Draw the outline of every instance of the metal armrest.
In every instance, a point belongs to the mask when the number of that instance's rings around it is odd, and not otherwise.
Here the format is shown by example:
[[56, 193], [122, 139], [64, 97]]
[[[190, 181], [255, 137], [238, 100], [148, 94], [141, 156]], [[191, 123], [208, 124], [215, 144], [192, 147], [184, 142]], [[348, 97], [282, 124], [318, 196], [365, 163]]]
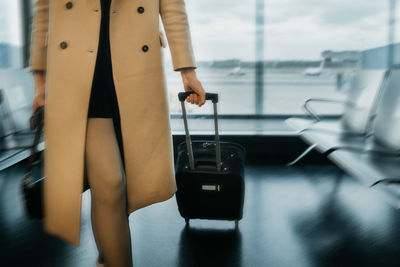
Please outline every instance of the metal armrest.
[[365, 137], [367, 138], [374, 134], [372, 133], [356, 133], [348, 131], [342, 131], [340, 132], [332, 130], [326, 129], [316, 128], [312, 128], [308, 127], [310, 128], [305, 128], [299, 131], [299, 133], [302, 133], [310, 131], [321, 132], [323, 133], [336, 135], [340, 134], [341, 136], [348, 137]]
[[335, 103], [339, 103], [344, 104], [347, 102], [343, 100], [332, 99], [316, 98], [311, 98], [309, 99], [308, 99], [304, 102], [303, 107], [306, 112], [309, 115], [316, 121], [320, 121], [321, 120], [319, 116], [317, 115], [315, 111], [314, 111], [309, 107], [309, 103], [312, 102], [318, 102]]
[[[311, 152], [312, 150], [318, 146], [318, 145], [319, 144], [315, 143], [311, 145], [303, 152], [300, 155], [290, 162], [285, 165], [287, 166], [292, 166], [298, 162]], [[344, 137], [363, 137], [366, 139], [372, 136], [373, 134], [374, 133], [363, 134], [359, 133], [345, 132], [341, 132], [340, 135]], [[307, 131], [315, 131], [322, 132], [324, 133], [337, 135], [338, 133], [337, 132], [324, 129], [319, 129], [307, 128], [302, 130], [301, 129], [300, 133], [303, 133]], [[322, 155], [326, 156], [335, 151], [339, 149], [346, 148], [348, 147], [334, 147], [322, 153]], [[356, 148], [351, 148], [350, 146], [350, 149], [355, 149], [358, 151], [362, 149]], [[371, 150], [366, 150], [369, 151], [373, 151]]]
[[295, 159], [292, 161], [286, 164], [286, 166], [290, 167], [291, 166], [292, 166], [302, 159], [308, 154], [316, 147], [319, 145], [317, 144], [313, 144], [311, 145], [302, 153]]
[[[346, 150], [354, 152], [365, 153], [374, 154], [379, 156], [390, 157], [400, 157], [400, 152], [388, 151], [372, 149], [365, 149], [358, 147], [337, 147], [330, 149], [323, 153], [321, 153], [327, 156], [334, 151], [339, 150]], [[380, 183], [393, 184], [400, 184], [400, 178], [383, 178], [376, 181], [372, 184], [369, 186], [372, 187]]]
[[393, 184], [400, 184], [400, 178], [385, 178], [378, 180], [369, 186], [372, 187], [378, 184], [384, 182], [382, 183]]
[[26, 146], [16, 146], [8, 148], [0, 148], [0, 152], [5, 152], [14, 150], [25, 149], [30, 149], [34, 147], [33, 145], [28, 145]]
[[10, 136], [23, 136], [27, 135], [27, 136], [36, 134], [35, 133], [35, 132], [29, 129], [22, 129], [20, 130], [19, 130], [7, 133], [7, 134], [0, 136], [0, 141], [1, 141], [6, 138]]
[[400, 152], [388, 151], [372, 149], [366, 149], [359, 147], [341, 146], [337, 146], [339, 147], [333, 147], [322, 153], [323, 155], [327, 156], [333, 152], [339, 150], [345, 150], [353, 152], [364, 153], [374, 154], [375, 155], [389, 157], [400, 157]]

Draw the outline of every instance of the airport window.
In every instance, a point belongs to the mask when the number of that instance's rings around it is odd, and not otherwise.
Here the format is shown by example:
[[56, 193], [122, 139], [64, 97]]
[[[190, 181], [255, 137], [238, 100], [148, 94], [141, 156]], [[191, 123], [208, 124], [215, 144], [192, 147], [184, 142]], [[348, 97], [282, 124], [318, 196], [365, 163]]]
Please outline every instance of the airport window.
[[22, 24], [23, 22], [23, 18], [21, 5], [21, 1], [9, 0], [2, 0], [0, 3], [0, 68], [19, 68], [23, 67], [24, 53], [23, 47], [24, 45], [23, 28]]
[[[343, 99], [354, 74], [366, 62], [371, 65], [381, 62], [388, 62], [389, 49], [378, 49], [388, 47], [390, 41], [395, 42], [398, 38], [394, 33], [397, 19], [390, 20], [390, 15], [395, 13], [391, 4], [395, 0], [381, 1], [347, 1], [281, 0], [217, 1], [206, 0], [202, 1], [185, 1], [187, 10], [196, 62], [198, 66], [197, 73], [206, 91], [219, 93], [220, 100], [218, 113], [232, 115], [282, 115], [287, 116], [304, 114], [302, 103], [310, 97]], [[36, 0], [1, 1], [0, 45], [1, 67], [17, 67], [28, 61], [30, 31], [33, 4]], [[183, 90], [180, 73], [173, 71], [169, 47], [163, 51], [171, 114], [181, 114], [181, 109], [176, 93]], [[336, 115], [342, 112], [338, 105], [325, 104], [319, 111], [327, 115]], [[208, 108], [187, 105], [188, 113], [203, 114], [211, 113]], [[31, 10], [22, 21], [24, 10]]]
[[[206, 90], [220, 93], [219, 114], [278, 115], [294, 115], [303, 114], [302, 105], [307, 98], [328, 98], [343, 99], [350, 82], [355, 72], [362, 67], [362, 59], [364, 54], [373, 49], [387, 46], [391, 26], [389, 20], [391, 1], [368, 1], [362, 0], [352, 1], [336, 0], [322, 1], [306, 0], [302, 1], [292, 0], [217, 1], [205, 0], [203, 1], [187, 1], [186, 5], [190, 22], [194, 49], [198, 66], [197, 73]], [[169, 54], [165, 53], [166, 66], [170, 98], [176, 97], [176, 93], [180, 90], [180, 77], [171, 71]], [[322, 114], [335, 115], [342, 113], [339, 105], [324, 103]], [[192, 105], [188, 113], [204, 114], [209, 113], [209, 109]], [[181, 114], [180, 105], [171, 106], [171, 112]], [[378, 55], [373, 61], [387, 59], [382, 55]]]

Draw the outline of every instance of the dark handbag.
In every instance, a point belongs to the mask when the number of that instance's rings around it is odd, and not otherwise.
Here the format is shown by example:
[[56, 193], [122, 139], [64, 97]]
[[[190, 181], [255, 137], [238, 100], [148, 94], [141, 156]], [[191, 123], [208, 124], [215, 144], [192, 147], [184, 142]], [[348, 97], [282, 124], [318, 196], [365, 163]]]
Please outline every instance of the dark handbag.
[[43, 152], [38, 152], [37, 147], [42, 133], [43, 125], [44, 107], [40, 107], [35, 110], [34, 114], [30, 117], [30, 127], [33, 131], [36, 127], [33, 143], [31, 147], [31, 155], [27, 158], [26, 170], [23, 178], [21, 184], [21, 192], [23, 196], [23, 200], [26, 211], [29, 217], [39, 219], [43, 218], [42, 197], [42, 186], [44, 178], [42, 175], [42, 169], [41, 167]]
[[[28, 147], [31, 149], [31, 155], [27, 158], [26, 171], [21, 183], [21, 191], [26, 212], [30, 218], [43, 219], [44, 215], [43, 208], [43, 188], [45, 176], [43, 174], [43, 167], [42, 167], [44, 151], [38, 151], [37, 146], [40, 140], [43, 131], [44, 107], [38, 107], [30, 119], [30, 126], [31, 130], [36, 129], [32, 146]], [[90, 188], [85, 178], [83, 192]]]

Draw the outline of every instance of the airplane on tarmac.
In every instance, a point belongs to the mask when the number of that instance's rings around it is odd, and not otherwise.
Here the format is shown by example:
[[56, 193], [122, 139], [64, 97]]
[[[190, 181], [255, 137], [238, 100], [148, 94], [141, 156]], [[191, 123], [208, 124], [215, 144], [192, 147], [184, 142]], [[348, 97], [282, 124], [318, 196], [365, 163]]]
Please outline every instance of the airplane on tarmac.
[[238, 76], [242, 76], [246, 74], [246, 73], [242, 71], [240, 66], [239, 66], [237, 67], [236, 67], [231, 71], [227, 74], [229, 75]]
[[308, 68], [302, 73], [306, 76], [320, 76], [322, 73], [324, 69], [325, 61], [326, 60], [322, 60], [320, 66], [315, 68], [314, 67], [310, 68]]

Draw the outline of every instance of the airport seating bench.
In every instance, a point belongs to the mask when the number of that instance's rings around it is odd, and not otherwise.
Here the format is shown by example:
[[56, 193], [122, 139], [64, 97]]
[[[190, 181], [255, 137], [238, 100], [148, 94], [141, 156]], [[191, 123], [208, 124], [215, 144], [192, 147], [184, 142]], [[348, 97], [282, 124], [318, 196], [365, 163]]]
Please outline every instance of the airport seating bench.
[[400, 137], [399, 133], [400, 129], [400, 90], [398, 90], [400, 83], [400, 71], [391, 71], [385, 84], [380, 90], [381, 92], [377, 100], [376, 110], [371, 117], [372, 123], [371, 133], [367, 131], [364, 133], [348, 131], [342, 128], [340, 120], [329, 120], [319, 121], [316, 123], [306, 119], [288, 119], [287, 122], [292, 128], [298, 131], [301, 138], [311, 146], [305, 152], [289, 165], [293, 165], [310, 151], [315, 149], [324, 155], [339, 167], [352, 176], [369, 186], [374, 186], [370, 189], [379, 191], [388, 202], [396, 208], [400, 209]]
[[[349, 136], [332, 133], [313, 131], [305, 131], [300, 134], [300, 138], [310, 145], [309, 150], [313, 149], [326, 156], [332, 162], [347, 173], [352, 176], [359, 179], [363, 183], [369, 186], [380, 180], [388, 178], [391, 179], [400, 179], [400, 153], [396, 156], [396, 152], [380, 153], [375, 153], [370, 151], [387, 151], [375, 143], [372, 136], [367, 137], [355, 136]], [[399, 210], [400, 206], [400, 184], [382, 182], [372, 187], [371, 190], [377, 190], [392, 205]], [[298, 124], [296, 128], [298, 129], [304, 126], [304, 124]], [[332, 119], [332, 125], [337, 125]], [[294, 121], [291, 121], [291, 125], [294, 126]], [[350, 148], [355, 148], [353, 152]]]
[[[4, 170], [24, 160], [30, 156], [31, 152], [27, 147], [33, 143], [34, 131], [29, 130], [29, 120], [32, 113], [31, 109], [34, 95], [33, 80], [32, 74], [28, 68], [20, 69], [0, 69], [0, 171]], [[43, 136], [37, 148], [37, 149], [42, 152], [45, 147]]]

